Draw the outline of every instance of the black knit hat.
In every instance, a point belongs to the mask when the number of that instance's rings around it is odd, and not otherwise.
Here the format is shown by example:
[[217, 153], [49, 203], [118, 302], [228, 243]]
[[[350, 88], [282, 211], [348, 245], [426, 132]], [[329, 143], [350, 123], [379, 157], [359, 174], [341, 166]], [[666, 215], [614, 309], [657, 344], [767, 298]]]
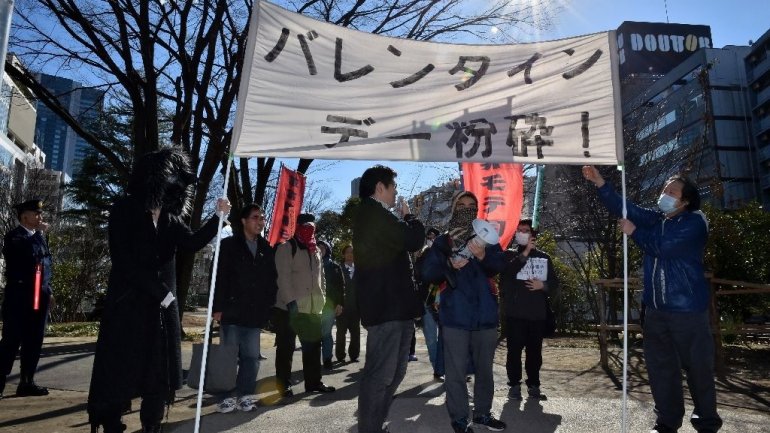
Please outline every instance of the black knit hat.
[[315, 217], [313, 214], [303, 213], [297, 217], [297, 225], [300, 225], [308, 223], [314, 223], [315, 221]]

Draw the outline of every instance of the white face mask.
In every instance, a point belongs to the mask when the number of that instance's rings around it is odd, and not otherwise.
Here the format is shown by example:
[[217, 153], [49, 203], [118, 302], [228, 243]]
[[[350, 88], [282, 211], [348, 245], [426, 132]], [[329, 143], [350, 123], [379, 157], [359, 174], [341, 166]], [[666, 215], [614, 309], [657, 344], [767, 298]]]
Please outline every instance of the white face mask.
[[530, 234], [528, 233], [524, 233], [517, 231], [515, 234], [515, 242], [519, 245], [524, 246], [528, 244], [530, 238]]
[[658, 200], [658, 206], [660, 210], [666, 214], [669, 214], [673, 212], [677, 209], [677, 200], [676, 198], [662, 192]]
[[432, 246], [433, 242], [433, 240], [431, 239], [427, 239], [425, 245], [426, 243], [426, 246], [430, 248]]

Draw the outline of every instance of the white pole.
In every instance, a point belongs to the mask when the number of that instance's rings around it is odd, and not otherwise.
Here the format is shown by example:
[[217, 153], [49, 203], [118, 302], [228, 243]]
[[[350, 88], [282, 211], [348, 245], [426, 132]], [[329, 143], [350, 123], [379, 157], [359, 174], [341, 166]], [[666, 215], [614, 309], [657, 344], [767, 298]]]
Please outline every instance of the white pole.
[[0, 0], [0, 76], [1, 80], [5, 66], [8, 43], [14, 6], [14, 0]]
[[[623, 372], [622, 385], [623, 389], [622, 410], [622, 433], [628, 433], [627, 385], [628, 357], [628, 307], [629, 303], [628, 294], [628, 235], [623, 233], [623, 272], [624, 276], [623, 333]], [[622, 181], [622, 215], [624, 219], [627, 218], [626, 196], [626, 174], [624, 164], [620, 165]]]
[[[220, 244], [222, 228], [222, 223], [225, 218], [224, 212], [218, 212], [220, 222], [218, 227], [212, 271], [208, 303], [204, 342], [199, 379], [199, 386], [197, 395], [197, 399], [194, 432], [199, 433], [202, 403], [202, 397], [205, 380], [210, 334], [210, 330], [212, 319], [214, 294], [218, 268], [218, 261], [220, 250]], [[227, 198], [227, 193], [229, 182], [229, 178], [233, 157], [230, 153], [227, 159], [227, 165], [225, 174], [223, 198]]]

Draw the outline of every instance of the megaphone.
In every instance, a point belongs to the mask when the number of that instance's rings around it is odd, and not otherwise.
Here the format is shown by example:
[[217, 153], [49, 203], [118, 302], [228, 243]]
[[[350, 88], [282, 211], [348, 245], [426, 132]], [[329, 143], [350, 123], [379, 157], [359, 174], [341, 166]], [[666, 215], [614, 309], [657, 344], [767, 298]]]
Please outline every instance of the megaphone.
[[485, 220], [481, 219], [475, 219], [472, 223], [474, 234], [457, 253], [453, 254], [452, 259], [463, 258], [469, 260], [473, 255], [469, 248], [469, 244], [475, 239], [479, 239], [484, 247], [488, 245], [493, 245], [499, 243], [499, 235], [497, 229], [491, 224]]

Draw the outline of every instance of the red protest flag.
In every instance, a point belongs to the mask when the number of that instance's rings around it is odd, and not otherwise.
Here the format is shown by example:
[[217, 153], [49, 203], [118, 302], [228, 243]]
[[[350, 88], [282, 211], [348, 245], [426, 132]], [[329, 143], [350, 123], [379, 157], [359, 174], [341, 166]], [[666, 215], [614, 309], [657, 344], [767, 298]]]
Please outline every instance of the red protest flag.
[[302, 208], [306, 180], [305, 176], [282, 165], [274, 204], [272, 217], [269, 234], [269, 242], [271, 246], [290, 239], [294, 234], [296, 224], [296, 220]]
[[462, 163], [463, 181], [466, 190], [474, 193], [479, 201], [479, 208], [477, 217], [488, 221], [497, 227], [500, 238], [500, 244], [503, 249], [507, 247], [514, 235], [520, 218], [523, 201], [523, 169], [521, 164], [504, 163]]

